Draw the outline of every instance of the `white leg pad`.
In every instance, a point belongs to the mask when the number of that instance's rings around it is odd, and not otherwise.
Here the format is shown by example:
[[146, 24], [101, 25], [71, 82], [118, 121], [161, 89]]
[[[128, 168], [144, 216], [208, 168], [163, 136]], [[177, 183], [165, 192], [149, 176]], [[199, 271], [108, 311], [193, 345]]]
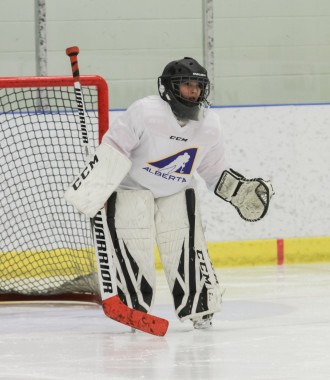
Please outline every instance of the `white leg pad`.
[[177, 316], [182, 321], [221, 311], [221, 290], [207, 250], [201, 218], [199, 201], [197, 195], [193, 189], [189, 189], [170, 196], [156, 199], [156, 239], [167, 280], [172, 293]]
[[117, 272], [118, 288], [118, 294], [129, 307], [149, 313], [153, 303], [155, 287], [155, 265], [154, 234], [154, 199], [152, 193], [148, 190], [123, 190], [114, 193], [109, 199], [107, 203], [107, 220], [114, 251], [114, 260]]

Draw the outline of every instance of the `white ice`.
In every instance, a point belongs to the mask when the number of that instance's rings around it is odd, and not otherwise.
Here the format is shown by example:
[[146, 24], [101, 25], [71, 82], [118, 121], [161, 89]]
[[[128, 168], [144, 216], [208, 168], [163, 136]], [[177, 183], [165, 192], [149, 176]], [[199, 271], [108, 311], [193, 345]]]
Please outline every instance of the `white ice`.
[[225, 290], [223, 298], [223, 310], [215, 316], [212, 330], [193, 330], [189, 322], [181, 323], [175, 317], [169, 292], [162, 274], [158, 273], [156, 302], [153, 313], [169, 319], [170, 327], [165, 337], [156, 337], [140, 332], [132, 333], [131, 329], [106, 318], [99, 306], [56, 304], [5, 304], [0, 306], [0, 379], [13, 380], [66, 379], [77, 380], [130, 379], [174, 379], [285, 380], [289, 379], [312, 380], [330, 379], [330, 264], [297, 265], [222, 269], [217, 271]]

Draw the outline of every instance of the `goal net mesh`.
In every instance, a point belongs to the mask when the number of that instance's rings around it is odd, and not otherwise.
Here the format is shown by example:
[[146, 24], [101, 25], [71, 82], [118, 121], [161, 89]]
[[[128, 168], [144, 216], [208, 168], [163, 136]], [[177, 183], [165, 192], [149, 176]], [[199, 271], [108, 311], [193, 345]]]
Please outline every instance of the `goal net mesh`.
[[[0, 225], [0, 295], [16, 295], [47, 298], [49, 296], [68, 294], [98, 294], [97, 270], [89, 222], [87, 218], [79, 213], [63, 199], [63, 193], [86, 160], [81, 142], [79, 120], [73, 87], [62, 87], [32, 88], [0, 88], [0, 178]], [[99, 137], [97, 88], [89, 86], [82, 86], [87, 112], [86, 124], [89, 132], [89, 139], [94, 148], [98, 145]]]

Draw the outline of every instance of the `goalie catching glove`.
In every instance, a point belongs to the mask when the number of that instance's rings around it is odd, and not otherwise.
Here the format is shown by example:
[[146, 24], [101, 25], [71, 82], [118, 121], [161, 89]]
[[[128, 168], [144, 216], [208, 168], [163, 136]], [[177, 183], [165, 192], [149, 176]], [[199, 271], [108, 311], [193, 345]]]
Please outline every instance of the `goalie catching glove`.
[[268, 209], [269, 203], [271, 198], [274, 193], [272, 185], [269, 181], [265, 181], [260, 178], [252, 179], [247, 179], [238, 173], [231, 169], [224, 171], [221, 176], [215, 189], [215, 194], [226, 201], [231, 203], [237, 210], [239, 214], [244, 220], [252, 222], [257, 221], [264, 217]]
[[125, 156], [109, 145], [102, 143], [91, 156], [82, 172], [74, 180], [66, 191], [64, 197], [66, 201], [76, 207], [78, 211], [88, 216], [92, 219], [104, 205], [110, 196], [116, 189], [131, 168], [131, 161]]

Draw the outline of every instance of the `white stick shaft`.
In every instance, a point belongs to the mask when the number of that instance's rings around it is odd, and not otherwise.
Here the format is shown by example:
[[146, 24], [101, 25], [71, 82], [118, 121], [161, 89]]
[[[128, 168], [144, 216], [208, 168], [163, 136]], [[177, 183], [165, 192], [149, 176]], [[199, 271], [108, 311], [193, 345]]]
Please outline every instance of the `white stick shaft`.
[[[91, 226], [95, 250], [95, 253], [98, 270], [98, 276], [102, 301], [117, 294], [116, 277], [111, 249], [110, 236], [109, 230], [107, 226], [106, 213], [103, 207], [97, 214], [95, 218], [91, 220]], [[74, 89], [79, 115], [79, 119], [81, 131], [81, 139], [85, 152], [86, 158], [90, 154], [91, 148], [88, 136], [88, 132], [86, 124], [87, 120], [87, 114], [80, 81], [76, 81], [74, 84]]]
[[86, 158], [89, 154], [91, 149], [88, 137], [88, 133], [86, 125], [86, 123], [87, 117], [86, 119], [87, 114], [83, 97], [82, 89], [81, 85], [79, 81], [78, 81], [74, 83], [74, 88], [77, 105], [79, 114], [81, 133], [81, 140], [83, 145], [85, 149], [85, 152]]

